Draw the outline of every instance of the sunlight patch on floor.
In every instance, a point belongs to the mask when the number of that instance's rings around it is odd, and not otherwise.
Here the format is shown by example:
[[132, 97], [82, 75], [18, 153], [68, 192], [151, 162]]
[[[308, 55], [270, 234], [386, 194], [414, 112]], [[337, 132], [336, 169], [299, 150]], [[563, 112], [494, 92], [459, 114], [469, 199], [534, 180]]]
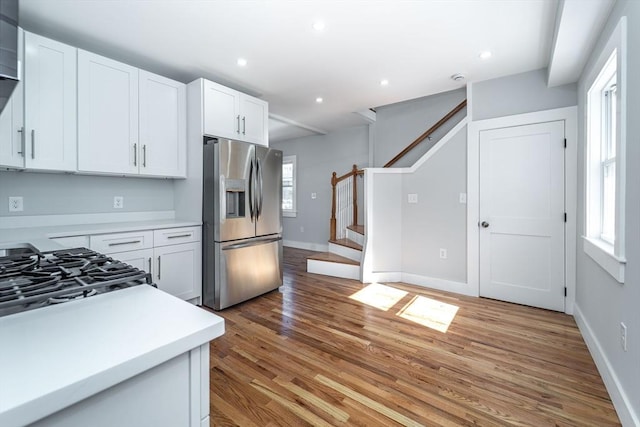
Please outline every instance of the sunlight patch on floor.
[[388, 310], [401, 300], [401, 299], [409, 293], [386, 285], [376, 283], [372, 283], [349, 297], [349, 298], [374, 307], [384, 311]]
[[457, 312], [460, 307], [421, 296], [416, 296], [401, 310], [396, 314], [400, 317], [441, 332], [446, 333]]

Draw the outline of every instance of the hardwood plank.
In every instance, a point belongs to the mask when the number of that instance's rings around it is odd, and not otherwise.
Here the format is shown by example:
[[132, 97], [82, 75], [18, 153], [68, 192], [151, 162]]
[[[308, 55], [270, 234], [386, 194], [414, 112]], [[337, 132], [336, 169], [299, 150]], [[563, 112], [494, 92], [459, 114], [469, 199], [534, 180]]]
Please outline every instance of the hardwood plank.
[[[401, 283], [387, 284], [409, 293], [386, 312], [348, 297], [366, 287], [357, 281], [305, 273], [306, 259], [315, 252], [285, 248], [285, 277], [282, 289], [217, 313], [226, 319], [226, 334], [211, 343], [211, 415], [213, 424], [222, 426], [335, 425], [381, 426], [402, 425], [456, 426], [460, 425], [593, 426], [615, 426], [620, 424], [603, 383], [572, 317], [567, 315], [503, 302], [436, 291]], [[398, 312], [417, 295], [460, 307], [445, 334], [398, 316]]]
[[312, 260], [331, 262], [344, 264], [355, 265], [360, 265], [360, 262], [329, 252], [324, 253], [317, 253], [308, 257], [307, 259]]
[[332, 243], [360, 251], [362, 251], [362, 245], [358, 244], [358, 243], [346, 238], [340, 238], [342, 239], [329, 240], [329, 243]]
[[365, 233], [364, 225], [350, 225], [352, 226], [348, 226], [347, 228], [358, 233], [362, 235], [366, 234]]

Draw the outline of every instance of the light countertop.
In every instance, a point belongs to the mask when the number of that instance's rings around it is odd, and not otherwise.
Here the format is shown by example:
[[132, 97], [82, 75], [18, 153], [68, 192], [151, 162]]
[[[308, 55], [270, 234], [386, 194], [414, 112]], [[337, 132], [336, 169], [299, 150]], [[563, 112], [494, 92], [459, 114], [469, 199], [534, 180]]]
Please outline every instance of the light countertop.
[[149, 286], [141, 285], [85, 299], [20, 313], [0, 318], [0, 425], [6, 427], [26, 425], [106, 389], [224, 334], [224, 320], [218, 316]]
[[195, 221], [171, 219], [163, 219], [161, 220], [139, 221], [90, 224], [13, 228], [6, 228], [0, 229], [0, 243], [21, 243], [26, 242], [30, 243], [42, 252], [60, 249], [61, 245], [50, 239], [60, 237], [79, 236], [86, 235], [112, 233], [119, 233], [133, 231], [198, 226], [202, 224]]

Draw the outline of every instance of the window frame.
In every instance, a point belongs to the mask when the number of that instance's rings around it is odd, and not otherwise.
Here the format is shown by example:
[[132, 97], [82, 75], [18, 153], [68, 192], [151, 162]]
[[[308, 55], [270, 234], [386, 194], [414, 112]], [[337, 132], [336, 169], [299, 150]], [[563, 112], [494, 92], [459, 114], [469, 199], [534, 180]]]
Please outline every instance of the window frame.
[[[283, 217], [297, 217], [297, 159], [296, 155], [289, 155], [287, 156], [283, 156], [282, 164], [283, 166], [287, 163], [291, 163], [293, 165], [292, 178], [292, 197], [293, 201], [292, 205], [292, 209], [286, 209], [282, 208], [282, 213]], [[284, 173], [281, 184], [283, 189], [282, 193], [284, 198]], [[282, 206], [282, 200], [281, 203]]]
[[[625, 227], [626, 99], [626, 40], [627, 36], [626, 17], [622, 17], [600, 54], [597, 60], [589, 70], [585, 82], [586, 93], [585, 130], [585, 209], [584, 252], [588, 255], [619, 282], [624, 284], [625, 256]], [[605, 205], [605, 170], [610, 164], [615, 166], [615, 175], [613, 235], [604, 233]], [[606, 95], [615, 84], [615, 110], [610, 110], [611, 103], [607, 100]], [[615, 128], [611, 128], [611, 113], [615, 113]], [[613, 133], [615, 142], [608, 137]]]

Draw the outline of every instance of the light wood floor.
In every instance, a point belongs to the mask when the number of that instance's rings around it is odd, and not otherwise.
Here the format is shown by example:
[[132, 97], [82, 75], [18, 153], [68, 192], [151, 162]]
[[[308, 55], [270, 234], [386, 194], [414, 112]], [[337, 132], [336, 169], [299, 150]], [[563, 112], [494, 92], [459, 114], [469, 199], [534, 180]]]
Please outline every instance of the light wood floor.
[[[608, 395], [572, 317], [563, 314], [485, 299], [467, 297], [401, 284], [390, 285], [409, 293], [386, 312], [348, 298], [365, 286], [356, 281], [332, 278], [305, 273], [305, 258], [313, 252], [285, 248], [285, 282], [282, 289], [218, 313], [226, 319], [226, 334], [211, 343], [211, 419], [214, 426], [343, 425], [378, 426], [405, 425], [456, 425], [605, 426], [620, 425]], [[457, 306], [459, 310], [445, 334], [396, 315], [416, 294]]]

